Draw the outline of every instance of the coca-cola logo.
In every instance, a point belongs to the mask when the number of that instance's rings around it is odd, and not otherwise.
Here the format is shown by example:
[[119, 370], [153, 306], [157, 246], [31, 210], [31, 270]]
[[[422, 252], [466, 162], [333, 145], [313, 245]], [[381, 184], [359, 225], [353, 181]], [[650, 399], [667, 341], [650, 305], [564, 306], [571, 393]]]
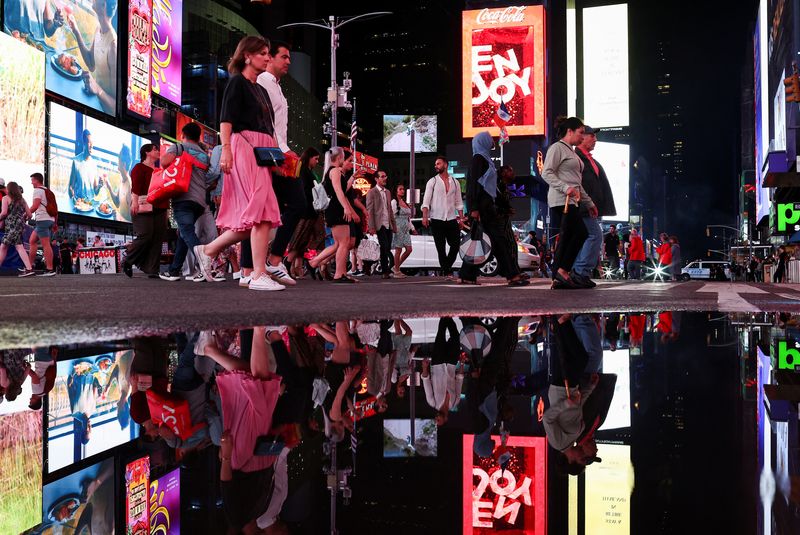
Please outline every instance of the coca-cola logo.
[[491, 24], [522, 23], [525, 18], [525, 10], [527, 6], [511, 6], [503, 9], [495, 9], [491, 10], [486, 8], [479, 12], [476, 19], [476, 23], [480, 25]]

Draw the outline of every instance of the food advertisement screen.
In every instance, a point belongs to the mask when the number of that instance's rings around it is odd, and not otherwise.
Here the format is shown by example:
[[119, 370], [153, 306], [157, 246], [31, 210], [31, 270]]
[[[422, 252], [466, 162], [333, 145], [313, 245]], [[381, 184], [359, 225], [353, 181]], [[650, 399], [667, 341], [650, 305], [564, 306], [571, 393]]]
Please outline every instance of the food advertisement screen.
[[42, 533], [46, 535], [81, 535], [91, 533], [114, 533], [116, 518], [114, 494], [115, 478], [113, 457], [101, 462], [45, 485], [43, 489], [43, 523], [45, 527]]
[[49, 160], [48, 164], [50, 187], [54, 193], [61, 212], [122, 222], [131, 222], [130, 204], [131, 192], [130, 171], [139, 158], [139, 150], [148, 140], [54, 103], [50, 103], [50, 117]]
[[494, 136], [500, 135], [493, 119], [502, 101], [504, 102], [510, 116], [506, 126], [509, 136], [522, 135], [544, 135], [546, 116], [545, 101], [545, 11], [543, 6], [534, 6], [512, 6], [503, 8], [463, 11], [462, 16], [462, 127], [464, 137], [472, 137], [480, 131], [487, 130]]
[[45, 111], [45, 92], [44, 53], [4, 34], [0, 34], [0, 109], [2, 109], [2, 119], [0, 123], [0, 165], [6, 182], [14, 181], [23, 187], [28, 205], [32, 203], [32, 190], [28, 176], [36, 172], [44, 172]]
[[128, 376], [134, 351], [119, 351], [110, 353], [58, 362], [55, 384], [48, 396], [47, 435], [49, 473], [132, 440], [138, 436], [138, 426], [131, 424], [129, 399], [130, 387]]
[[150, 78], [151, 70], [152, 29], [151, 17], [152, 7], [151, 0], [130, 0], [129, 5], [128, 52], [127, 56], [128, 62], [127, 109], [131, 112], [142, 117], [150, 118], [152, 105]]
[[43, 51], [47, 90], [110, 115], [116, 115], [118, 24], [117, 0], [61, 0], [57, 1], [31, 0], [4, 0], [4, 31], [17, 39]]
[[152, 37], [152, 92], [176, 104], [181, 106], [182, 74], [182, 42], [183, 0], [153, 0], [152, 19], [153, 28]]
[[150, 483], [150, 519], [151, 533], [165, 535], [180, 535], [180, 467]]

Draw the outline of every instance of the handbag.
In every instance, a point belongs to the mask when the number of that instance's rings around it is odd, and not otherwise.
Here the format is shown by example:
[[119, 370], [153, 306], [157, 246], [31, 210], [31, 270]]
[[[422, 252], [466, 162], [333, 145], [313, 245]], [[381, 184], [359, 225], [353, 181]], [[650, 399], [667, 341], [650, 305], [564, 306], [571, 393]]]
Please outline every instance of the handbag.
[[313, 204], [313, 208], [318, 211], [323, 211], [327, 209], [330, 203], [330, 199], [322, 181], [315, 183], [312, 189]]
[[146, 200], [151, 204], [156, 204], [188, 192], [191, 181], [192, 171], [194, 167], [207, 171], [208, 166], [203, 164], [183, 149], [182, 145], [178, 143], [177, 148], [178, 154], [175, 160], [165, 169], [158, 169], [153, 172], [150, 183]]
[[374, 262], [379, 260], [380, 256], [380, 248], [379, 244], [371, 239], [363, 239], [360, 244], [357, 250], [358, 257], [365, 261], [369, 261]]
[[479, 266], [485, 263], [490, 258], [492, 251], [491, 241], [488, 235], [483, 231], [482, 226], [479, 221], [474, 221], [469, 232], [461, 240], [461, 244], [459, 248], [459, 252], [462, 262]]

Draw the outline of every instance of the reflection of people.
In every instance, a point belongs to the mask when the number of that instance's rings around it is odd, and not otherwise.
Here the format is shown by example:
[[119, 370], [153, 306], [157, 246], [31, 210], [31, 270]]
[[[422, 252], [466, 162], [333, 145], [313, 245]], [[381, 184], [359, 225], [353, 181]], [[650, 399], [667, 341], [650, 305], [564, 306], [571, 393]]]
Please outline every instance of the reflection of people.
[[447, 422], [449, 411], [453, 409], [459, 404], [464, 377], [463, 365], [459, 364], [460, 351], [459, 332], [453, 319], [449, 317], [441, 317], [433, 348], [432, 362], [427, 358], [423, 361], [422, 380], [427, 402], [437, 411], [436, 422], [439, 427]]
[[4, 23], [7, 33], [18, 31], [21, 37], [29, 36], [33, 39], [41, 42], [47, 37], [51, 37], [61, 24], [61, 15], [60, 10], [54, 9], [50, 0], [5, 0], [4, 5]]
[[97, 17], [98, 26], [90, 47], [85, 43], [74, 16], [70, 14], [66, 19], [74, 35], [83, 60], [87, 68], [92, 74], [84, 73], [88, 92], [98, 97], [105, 112], [114, 114], [116, 107], [117, 36], [112, 23], [117, 7], [117, 2], [112, 0], [93, 0], [93, 9]]
[[91, 418], [95, 412], [96, 404], [96, 379], [94, 375], [95, 367], [90, 361], [83, 359], [73, 363], [67, 382], [67, 386], [74, 426], [76, 435], [78, 434], [82, 444], [88, 444], [91, 434]]
[[28, 369], [28, 374], [31, 379], [32, 394], [29, 403], [30, 410], [39, 410], [42, 406], [43, 397], [47, 395], [54, 387], [56, 376], [56, 359], [58, 351], [56, 347], [52, 346], [48, 347], [34, 348], [34, 360], [33, 367]]
[[82, 211], [89, 211], [90, 206], [99, 190], [99, 174], [96, 162], [91, 156], [93, 148], [92, 134], [88, 129], [84, 129], [81, 135], [81, 145], [82, 149], [73, 160], [69, 181], [68, 192], [71, 199], [74, 205], [83, 200], [82, 206], [77, 210]]

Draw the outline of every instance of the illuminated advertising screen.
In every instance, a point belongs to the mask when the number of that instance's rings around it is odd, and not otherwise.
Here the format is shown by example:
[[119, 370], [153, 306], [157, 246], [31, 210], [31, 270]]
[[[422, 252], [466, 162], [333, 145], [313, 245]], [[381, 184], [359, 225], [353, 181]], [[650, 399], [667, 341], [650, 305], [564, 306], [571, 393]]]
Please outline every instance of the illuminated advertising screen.
[[51, 102], [50, 115], [49, 159], [48, 163], [50, 187], [54, 193], [61, 212], [116, 221], [131, 222], [130, 206], [131, 188], [130, 171], [139, 159], [139, 150], [147, 140], [131, 133]]
[[462, 16], [462, 127], [463, 137], [472, 137], [481, 131], [487, 130], [494, 136], [498, 136], [500, 132], [493, 119], [501, 103], [504, 102], [510, 116], [506, 126], [509, 136], [522, 135], [544, 135], [546, 118], [545, 73], [545, 12], [543, 6], [537, 5], [463, 11]]
[[127, 93], [127, 109], [131, 112], [143, 117], [150, 118], [152, 105], [150, 78], [151, 70], [152, 29], [151, 16], [152, 7], [151, 0], [131, 0], [128, 5], [129, 13], [128, 78]]
[[585, 533], [595, 535], [627, 535], [631, 533], [631, 495], [634, 484], [634, 471], [631, 459], [631, 446], [620, 444], [598, 444], [598, 454], [602, 459], [601, 463], [597, 462], [587, 465], [585, 473]]
[[182, 66], [182, 44], [183, 0], [153, 0], [152, 13], [152, 92], [180, 106], [181, 102]]
[[4, 34], [0, 34], [0, 108], [4, 117], [0, 124], [0, 167], [6, 182], [14, 181], [23, 187], [26, 200], [31, 205], [33, 189], [30, 185], [29, 176], [35, 172], [44, 173], [45, 107], [45, 86], [44, 53]]
[[[501, 446], [500, 436], [493, 436], [496, 448], [492, 457], [482, 458], [474, 452], [474, 435], [463, 435], [463, 533], [487, 535], [497, 533], [547, 533], [547, 440], [543, 437], [510, 437], [506, 446]], [[505, 471], [501, 470], [497, 460], [510, 454], [510, 459]]]
[[[779, 83], [773, 101], [774, 145], [774, 150], [779, 151], [785, 151], [787, 148], [786, 133], [786, 101], [785, 88], [783, 83]], [[786, 79], [786, 71], [784, 70], [781, 75], [780, 80]]]
[[630, 146], [626, 144], [610, 143], [598, 141], [592, 154], [593, 158], [603, 166], [610, 184], [616, 209], [616, 216], [605, 216], [603, 220], [614, 221], [629, 221], [630, 187]]
[[606, 418], [599, 430], [626, 428], [631, 427], [631, 404], [630, 381], [630, 361], [629, 350], [618, 349], [614, 351], [603, 350], [603, 374], [616, 374], [617, 378], [613, 398]]
[[760, 0], [758, 16], [754, 36], [754, 94], [755, 116], [755, 134], [756, 218], [757, 224], [763, 218], [769, 215], [770, 204], [769, 189], [762, 186], [764, 176], [763, 167], [769, 147], [768, 66], [768, 41], [767, 0]]
[[384, 457], [410, 457], [414, 456], [437, 457], [438, 441], [437, 427], [434, 420], [415, 419], [414, 423], [415, 435], [413, 445], [411, 437], [411, 424], [409, 419], [385, 419], [384, 423], [384, 448], [383, 453]]
[[[93, 2], [85, 0], [60, 0], [56, 2], [27, 0], [4, 0], [4, 31], [12, 36], [37, 48], [45, 53], [46, 89], [74, 101], [111, 115], [116, 115], [117, 85], [117, 61], [118, 31], [117, 0], [109, 0]], [[99, 14], [93, 9], [94, 2], [103, 7]]]
[[47, 527], [41, 532], [46, 535], [64, 535], [96, 533], [114, 533], [116, 518], [114, 492], [115, 479], [113, 458], [108, 459], [45, 485], [43, 489], [43, 525]]
[[171, 535], [180, 535], [180, 467], [150, 483], [150, 525], [152, 534]]
[[180, 140], [183, 127], [187, 124], [193, 122], [199, 125], [201, 129], [201, 140], [207, 147], [212, 148], [217, 144], [217, 132], [203, 124], [196, 121], [182, 113], [178, 112], [176, 118], [176, 139]]
[[400, 115], [383, 115], [383, 148], [384, 152], [410, 152], [411, 130], [415, 132], [414, 148], [415, 152], [437, 152], [437, 116], [425, 115], [420, 116]]
[[48, 472], [50, 473], [84, 459], [130, 441], [138, 436], [138, 425], [131, 425], [129, 397], [130, 386], [126, 376], [133, 358], [133, 351], [117, 352], [57, 362], [55, 385], [48, 395], [47, 429], [48, 459]]
[[125, 471], [126, 521], [126, 533], [130, 535], [150, 535], [149, 511], [150, 477], [150, 457], [144, 457], [127, 464]]
[[628, 15], [627, 4], [617, 4], [583, 9], [583, 92], [584, 108], [583, 117], [595, 128], [629, 126], [629, 80], [628, 57]]

